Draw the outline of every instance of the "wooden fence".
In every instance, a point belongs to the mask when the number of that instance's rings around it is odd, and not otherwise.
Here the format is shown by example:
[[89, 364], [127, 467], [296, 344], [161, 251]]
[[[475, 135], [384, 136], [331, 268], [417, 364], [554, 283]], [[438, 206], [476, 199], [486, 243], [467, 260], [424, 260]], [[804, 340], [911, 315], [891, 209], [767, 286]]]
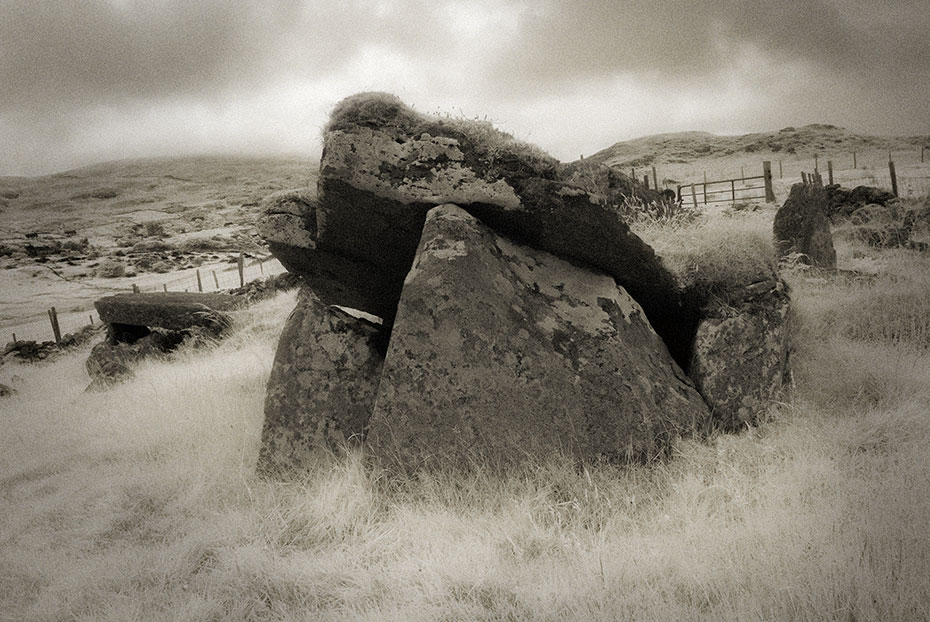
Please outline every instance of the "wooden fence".
[[[173, 291], [208, 292], [232, 289], [258, 279], [282, 273], [286, 269], [272, 256], [261, 257], [249, 263], [241, 252], [235, 268], [202, 270], [198, 269], [186, 270], [183, 276], [165, 274], [166, 279], [158, 279], [152, 274], [142, 285], [132, 284], [127, 287], [126, 292], [144, 292]], [[60, 341], [68, 333], [76, 333], [86, 327], [101, 322], [93, 306], [75, 309], [73, 304], [62, 302], [39, 314], [23, 318], [16, 324], [3, 330], [14, 341]], [[99, 295], [106, 295], [119, 292], [111, 290]]]
[[699, 182], [688, 184], [677, 185], [677, 199], [680, 204], [696, 207], [701, 204], [705, 205], [713, 203], [724, 202], [734, 203], [761, 199], [767, 202], [775, 202], [772, 178], [771, 165], [770, 161], [764, 161], [762, 174], [754, 176], [742, 176], [738, 178], [710, 181]]

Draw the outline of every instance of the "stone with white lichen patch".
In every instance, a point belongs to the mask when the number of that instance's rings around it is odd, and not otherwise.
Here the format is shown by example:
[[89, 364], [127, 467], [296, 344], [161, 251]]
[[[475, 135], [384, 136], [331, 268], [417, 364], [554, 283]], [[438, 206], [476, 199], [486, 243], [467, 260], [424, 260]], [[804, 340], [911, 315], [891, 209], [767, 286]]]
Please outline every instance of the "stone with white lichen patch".
[[410, 468], [435, 459], [460, 463], [469, 459], [511, 462], [530, 456], [543, 459], [561, 451], [577, 459], [650, 460], [665, 453], [676, 436], [688, 434], [709, 417], [707, 407], [648, 323], [640, 306], [607, 274], [581, 268], [551, 254], [521, 245], [501, 236], [456, 205], [444, 205], [429, 211], [416, 256], [403, 290], [367, 439], [375, 454]]

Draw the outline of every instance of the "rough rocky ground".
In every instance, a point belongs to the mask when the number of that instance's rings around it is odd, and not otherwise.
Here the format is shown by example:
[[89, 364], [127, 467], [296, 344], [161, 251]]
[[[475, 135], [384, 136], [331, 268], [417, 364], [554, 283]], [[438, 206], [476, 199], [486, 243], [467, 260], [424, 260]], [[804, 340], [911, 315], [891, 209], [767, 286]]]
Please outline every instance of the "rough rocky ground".
[[[36, 178], [0, 177], [0, 341], [9, 340], [14, 331], [21, 338], [34, 338], [47, 332], [46, 310], [54, 306], [71, 321], [88, 321], [84, 312], [98, 296], [131, 289], [132, 285], [153, 289], [173, 280], [172, 289], [185, 289], [199, 267], [206, 276], [215, 269], [220, 274], [234, 267], [240, 251], [249, 261], [267, 255], [254, 228], [254, 218], [259, 200], [277, 190], [315, 184], [316, 167], [306, 158], [187, 157], [135, 160], [101, 164]], [[214, 287], [212, 276], [207, 276], [209, 289]], [[235, 284], [227, 277], [221, 287]]]

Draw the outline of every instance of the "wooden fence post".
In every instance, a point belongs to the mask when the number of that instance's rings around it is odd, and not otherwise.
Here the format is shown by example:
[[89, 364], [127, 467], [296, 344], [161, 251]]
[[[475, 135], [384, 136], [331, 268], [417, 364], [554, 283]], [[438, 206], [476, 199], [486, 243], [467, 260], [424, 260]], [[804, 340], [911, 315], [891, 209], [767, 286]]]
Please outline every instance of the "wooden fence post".
[[707, 174], [705, 170], [703, 173], [703, 184], [702, 188], [703, 202], [704, 205], [707, 205]]
[[12, 333], [13, 344], [14, 343], [18, 342], [17, 341], [16, 335], [14, 331], [14, 333]]
[[735, 205], [735, 198], [736, 200], [735, 193], [735, 180], [731, 180], [731, 191], [732, 201]]
[[697, 201], [695, 189], [693, 182], [691, 185], [691, 194], [694, 207], [696, 208], [698, 204]]
[[744, 167], [741, 166], [741, 181], [744, 185], [745, 183], [745, 176]]
[[48, 311], [50, 321], [56, 343], [60, 343], [61, 339], [61, 334], [56, 310], [53, 305]]
[[828, 160], [827, 162], [828, 172], [828, 181], [829, 185], [833, 185], [834, 183], [833, 167], [832, 160]]
[[657, 174], [656, 167], [652, 166], [653, 185], [654, 189], [658, 191], [659, 187], [657, 179]]
[[853, 169], [856, 169], [857, 167], [857, 155], [855, 151], [853, 151]]
[[646, 175], [645, 175], [643, 179], [643, 183], [645, 188], [648, 189], [650, 188], [649, 182], [649, 178], [648, 174]]
[[818, 161], [818, 156], [816, 153], [814, 156], [814, 171], [815, 175], [819, 170]]
[[780, 160], [778, 161], [779, 165], [779, 178], [782, 179], [783, 177], [783, 173], [782, 160]]
[[768, 203], [775, 203], [775, 197], [773, 187], [771, 167], [771, 161], [763, 161], [763, 173], [765, 192], [765, 201]]
[[132, 287], [132, 291], [137, 294], [140, 293], [140, 289], [137, 284], [133, 284]]
[[895, 196], [898, 196], [898, 188], [894, 163], [890, 158], [888, 164], [889, 168], [890, 178], [891, 178], [892, 192]]
[[168, 292], [167, 285], [166, 283], [163, 283], [163, 290], [166, 294]]
[[634, 180], [636, 180], [636, 176], [635, 167], [634, 167], [632, 168], [631, 169], [631, 178]]
[[217, 274], [215, 270], [212, 270], [212, 272], [215, 284], [216, 289], [219, 289], [219, 286]]
[[90, 314], [89, 317], [89, 322], [92, 327], [94, 324], [94, 322], [92, 314]]
[[203, 288], [202, 283], [200, 271], [199, 269], [196, 269], [196, 275], [198, 290], [199, 292], [203, 292]]
[[238, 258], [238, 269], [240, 281], [240, 287], [244, 286], [244, 255], [241, 251]]
[[807, 173], [802, 171], [801, 173], [802, 181], [804, 185], [808, 185], [808, 178]]

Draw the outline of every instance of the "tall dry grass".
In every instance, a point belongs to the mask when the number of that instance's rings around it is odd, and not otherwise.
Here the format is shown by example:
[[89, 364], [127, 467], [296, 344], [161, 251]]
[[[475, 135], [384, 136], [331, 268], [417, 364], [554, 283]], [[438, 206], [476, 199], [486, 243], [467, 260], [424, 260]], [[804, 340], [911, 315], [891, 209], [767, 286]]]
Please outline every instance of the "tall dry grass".
[[[580, 471], [558, 458], [505, 474], [432, 472], [400, 480], [369, 466], [361, 452], [321, 457], [301, 482], [262, 482], [252, 474], [261, 425], [263, 392], [278, 332], [294, 301], [292, 294], [261, 304], [239, 317], [235, 335], [210, 350], [186, 352], [172, 362], [147, 362], [133, 381], [102, 394], [85, 394], [81, 351], [50, 365], [15, 369], [18, 394], [2, 403], [0, 446], [0, 620], [843, 620], [917, 620], [930, 618], [930, 544], [925, 525], [930, 512], [930, 353], [909, 334], [888, 341], [879, 324], [899, 322], [897, 310], [863, 303], [886, 295], [906, 275], [916, 298], [926, 297], [925, 258], [906, 253], [877, 256], [880, 274], [868, 284], [802, 273], [791, 275], [798, 325], [794, 385], [787, 402], [772, 405], [761, 424], [741, 433], [681, 443], [669, 462], [647, 466], [592, 465]], [[758, 234], [766, 219], [749, 215], [741, 225]], [[868, 323], [872, 332], [849, 328]]]

